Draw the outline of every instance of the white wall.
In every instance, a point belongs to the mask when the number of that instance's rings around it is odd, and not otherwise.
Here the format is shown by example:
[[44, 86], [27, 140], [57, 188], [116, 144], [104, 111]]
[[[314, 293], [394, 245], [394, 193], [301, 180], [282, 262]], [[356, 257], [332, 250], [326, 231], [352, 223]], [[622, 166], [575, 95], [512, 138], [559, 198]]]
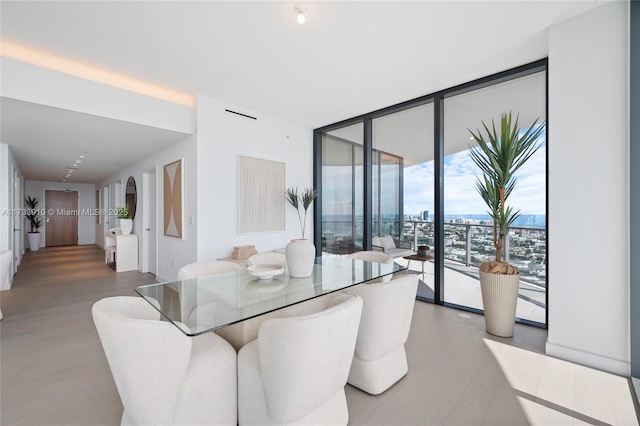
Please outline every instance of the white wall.
[[552, 26], [549, 32], [549, 176], [549, 328], [546, 349], [548, 354], [623, 375], [630, 374], [629, 335], [629, 210], [628, 65], [628, 2], [613, 2], [590, 12]]
[[[95, 192], [96, 186], [92, 184], [69, 183], [41, 181], [25, 180], [25, 196], [39, 197], [40, 201], [39, 208], [45, 208], [45, 190], [69, 190], [78, 192], [78, 245], [95, 244], [95, 216], [82, 213], [96, 208], [95, 201]], [[41, 234], [41, 247], [45, 247], [46, 235], [46, 222], [40, 230]], [[26, 221], [24, 227], [28, 227]]]
[[[123, 182], [122, 195], [129, 176], [133, 176], [136, 182], [137, 190], [137, 205], [133, 233], [138, 235], [139, 241], [139, 270], [142, 264], [143, 249], [142, 244], [143, 227], [142, 223], [144, 212], [143, 201], [143, 170], [156, 169], [157, 209], [157, 244], [158, 248], [157, 271], [156, 276], [159, 281], [171, 281], [176, 279], [179, 268], [189, 263], [197, 261], [197, 250], [198, 226], [195, 219], [197, 208], [196, 137], [191, 136], [123, 170], [97, 185], [101, 189], [108, 184], [111, 198], [113, 198], [115, 182]], [[163, 228], [163, 165], [184, 158], [184, 192], [183, 239], [179, 239], [165, 236]], [[117, 201], [115, 207], [124, 206], [124, 199]], [[116, 222], [109, 227], [117, 227]], [[194, 218], [191, 225], [189, 218]]]
[[[237, 231], [237, 172], [239, 155], [282, 162], [286, 163], [286, 187], [297, 186], [301, 188], [311, 186], [313, 181], [312, 129], [283, 121], [203, 96], [197, 96], [198, 173], [198, 260], [202, 261], [230, 256], [234, 246], [252, 244], [261, 252], [283, 247], [293, 238], [300, 238], [299, 224], [293, 208], [286, 204], [286, 231], [240, 235]], [[313, 239], [312, 228], [313, 214], [308, 214], [306, 235]], [[228, 109], [256, 117], [255, 120], [229, 113], [224, 110]]]
[[191, 108], [99, 83], [6, 58], [0, 58], [2, 73], [1, 95], [5, 97], [105, 117], [191, 134], [194, 128], [193, 117]]

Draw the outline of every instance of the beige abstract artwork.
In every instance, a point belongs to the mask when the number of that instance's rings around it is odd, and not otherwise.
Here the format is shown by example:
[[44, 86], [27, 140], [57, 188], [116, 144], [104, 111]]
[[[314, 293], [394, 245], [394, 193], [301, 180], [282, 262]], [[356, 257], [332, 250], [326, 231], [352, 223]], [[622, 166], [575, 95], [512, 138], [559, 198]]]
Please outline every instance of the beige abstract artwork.
[[285, 163], [242, 156], [239, 156], [238, 169], [238, 233], [251, 233], [281, 231], [285, 231]]
[[183, 233], [183, 160], [181, 159], [164, 166], [163, 179], [164, 213], [164, 235], [182, 239]]

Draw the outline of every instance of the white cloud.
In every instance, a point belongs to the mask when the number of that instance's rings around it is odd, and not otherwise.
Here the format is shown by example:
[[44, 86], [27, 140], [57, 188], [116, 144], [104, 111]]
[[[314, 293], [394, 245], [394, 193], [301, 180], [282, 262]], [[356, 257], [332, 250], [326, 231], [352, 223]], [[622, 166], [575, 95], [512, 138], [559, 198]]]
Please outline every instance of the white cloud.
[[[454, 215], [486, 214], [487, 208], [475, 188], [476, 177], [482, 175], [467, 151], [463, 151], [445, 157], [444, 186], [445, 215]], [[545, 214], [546, 147], [542, 146], [516, 173], [517, 181], [516, 187], [508, 203], [523, 214]], [[418, 214], [427, 209], [432, 217], [434, 210], [434, 161], [404, 168], [404, 214]], [[328, 171], [333, 177], [325, 180], [324, 193], [324, 211], [345, 214], [351, 212], [351, 167], [332, 167]], [[383, 211], [390, 211], [396, 199], [384, 198], [383, 203]], [[383, 178], [387, 184], [392, 181]]]

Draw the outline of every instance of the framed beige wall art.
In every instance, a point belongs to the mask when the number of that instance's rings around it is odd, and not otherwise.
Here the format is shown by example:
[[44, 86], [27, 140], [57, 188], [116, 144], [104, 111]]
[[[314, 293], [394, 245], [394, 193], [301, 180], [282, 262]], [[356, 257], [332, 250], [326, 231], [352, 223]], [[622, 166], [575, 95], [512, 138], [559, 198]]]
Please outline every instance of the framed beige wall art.
[[286, 226], [285, 219], [285, 163], [242, 156], [239, 156], [238, 165], [238, 234], [249, 233], [284, 231]]
[[163, 166], [163, 175], [164, 227], [164, 235], [182, 239], [183, 237], [183, 158]]

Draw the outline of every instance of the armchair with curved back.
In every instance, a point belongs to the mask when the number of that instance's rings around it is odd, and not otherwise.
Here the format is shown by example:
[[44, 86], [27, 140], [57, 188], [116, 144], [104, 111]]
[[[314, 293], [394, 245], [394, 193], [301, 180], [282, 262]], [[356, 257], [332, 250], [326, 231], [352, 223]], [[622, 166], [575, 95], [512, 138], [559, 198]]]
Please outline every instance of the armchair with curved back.
[[320, 312], [309, 315], [266, 320], [260, 327], [258, 338], [241, 348], [238, 354], [238, 417], [240, 425], [311, 424], [348, 424], [348, 411], [344, 389], [352, 360], [362, 308], [362, 298], [353, 295], [341, 294], [330, 299], [327, 307]]
[[267, 252], [263, 253], [260, 253], [253, 255], [247, 259], [247, 266], [255, 265], [274, 264], [280, 265], [284, 267], [286, 266], [286, 258], [285, 254], [281, 253], [273, 252]]
[[111, 297], [100, 300], [93, 305], [92, 312], [95, 325], [124, 408], [121, 423], [128, 425], [225, 424], [235, 425], [237, 421], [237, 398], [236, 352], [227, 342], [212, 332], [196, 337], [188, 337], [168, 322], [160, 321], [160, 314], [144, 299], [136, 297]]
[[364, 260], [365, 261], [382, 263], [387, 264], [393, 264], [394, 260], [392, 256], [380, 251], [358, 251], [360, 252], [355, 252], [348, 255], [347, 257]]
[[367, 283], [349, 288], [347, 292], [359, 295], [363, 300], [363, 310], [355, 352], [349, 376], [348, 383], [368, 393], [376, 395], [382, 393], [403, 377], [408, 371], [408, 364], [404, 346], [409, 334], [418, 283], [418, 275], [402, 275], [387, 282]]
[[235, 263], [215, 260], [213, 261], [195, 262], [183, 266], [178, 272], [177, 279], [182, 280], [194, 278], [200, 276], [210, 275], [237, 271], [243, 268]]

